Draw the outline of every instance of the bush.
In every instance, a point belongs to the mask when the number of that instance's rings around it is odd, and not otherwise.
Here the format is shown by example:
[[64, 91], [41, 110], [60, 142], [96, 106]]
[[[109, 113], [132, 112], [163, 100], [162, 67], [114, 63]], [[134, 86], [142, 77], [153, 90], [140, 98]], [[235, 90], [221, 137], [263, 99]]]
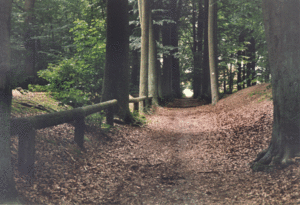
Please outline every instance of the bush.
[[79, 107], [90, 104], [100, 102], [100, 97], [99, 92], [101, 92], [102, 78], [96, 77], [99, 76], [99, 72], [94, 69], [91, 69], [84, 65], [84, 61], [76, 60], [72, 58], [65, 60], [61, 61], [59, 65], [54, 65], [50, 64], [47, 70], [42, 70], [38, 72], [39, 77], [43, 78], [49, 82], [49, 84], [45, 86], [38, 86], [43, 87], [52, 94], [55, 99], [59, 100], [62, 104], [66, 104], [70, 105], [74, 107]]
[[[49, 84], [45, 86], [41, 86], [47, 91], [51, 92], [52, 96], [63, 104], [70, 105], [74, 107], [79, 107], [100, 102], [100, 95], [102, 88], [102, 82], [104, 70], [105, 54], [105, 31], [98, 29], [104, 27], [104, 20], [91, 20], [90, 24], [82, 20], [78, 20], [74, 22], [74, 27], [70, 29], [74, 36], [74, 43], [77, 51], [73, 58], [61, 60], [58, 65], [50, 64], [48, 65], [48, 69], [39, 71], [38, 75], [49, 82]], [[42, 89], [41, 87], [37, 87], [35, 88]]]

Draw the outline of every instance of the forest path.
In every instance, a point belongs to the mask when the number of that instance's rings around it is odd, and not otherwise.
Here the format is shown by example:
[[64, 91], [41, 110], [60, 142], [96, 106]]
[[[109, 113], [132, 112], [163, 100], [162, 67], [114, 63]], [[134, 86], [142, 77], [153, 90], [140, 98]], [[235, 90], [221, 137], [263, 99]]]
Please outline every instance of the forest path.
[[[171, 201], [178, 204], [231, 204], [235, 203], [240, 204], [254, 204], [257, 200], [253, 188], [254, 184], [259, 187], [260, 183], [259, 174], [252, 172], [248, 164], [255, 159], [256, 155], [262, 148], [267, 146], [267, 142], [270, 138], [272, 118], [272, 102], [261, 100], [258, 92], [262, 94], [263, 90], [248, 90], [248, 92], [238, 93], [239, 96], [231, 96], [227, 99], [223, 99], [214, 107], [210, 105], [191, 107], [189, 106], [195, 106], [196, 101], [192, 99], [185, 99], [177, 100], [171, 105], [166, 108], [158, 108], [155, 114], [147, 117], [149, 123], [147, 126], [148, 143], [149, 152], [152, 151], [153, 155], [148, 156], [157, 161], [169, 162], [168, 169], [164, 177], [173, 186], [161, 190], [158, 194], [161, 201], [149, 201], [145, 204], [159, 204]], [[190, 108], [172, 108], [177, 106]]]
[[[113, 128], [101, 130], [89, 126], [85, 139], [86, 154], [80, 151], [74, 141], [74, 129], [72, 125], [65, 124], [37, 131], [36, 142], [36, 177], [31, 185], [15, 171], [15, 178], [19, 194], [30, 204], [151, 204], [281, 204], [295, 204], [300, 202], [300, 195], [299, 190], [300, 178], [299, 165], [295, 164], [283, 170], [277, 170], [271, 173], [253, 173], [249, 166], [259, 152], [268, 146], [272, 134], [273, 107], [271, 99], [271, 91], [267, 84], [263, 84], [244, 89], [219, 101], [216, 106], [206, 105], [200, 106], [196, 100], [190, 99], [184, 99], [176, 100], [167, 107], [158, 107], [153, 115], [146, 115], [148, 123], [142, 127], [115, 124]], [[17, 159], [17, 152], [18, 137], [12, 137], [12, 150], [13, 162]], [[185, 108], [175, 108], [179, 106]]]

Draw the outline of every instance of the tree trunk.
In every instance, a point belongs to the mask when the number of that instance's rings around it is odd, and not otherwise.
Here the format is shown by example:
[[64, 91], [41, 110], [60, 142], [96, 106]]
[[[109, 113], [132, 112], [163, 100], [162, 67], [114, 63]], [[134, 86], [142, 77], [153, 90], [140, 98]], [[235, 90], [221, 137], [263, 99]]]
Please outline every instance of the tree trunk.
[[193, 93], [193, 98], [198, 98], [199, 96], [200, 91], [199, 90], [200, 87], [198, 86], [199, 80], [199, 76], [198, 69], [196, 65], [197, 59], [196, 53], [197, 49], [197, 40], [196, 25], [197, 21], [196, 20], [196, 11], [195, 4], [196, 4], [193, 0], [192, 5], [192, 9], [193, 7], [192, 14], [192, 22], [191, 20], [193, 35], [193, 44], [192, 48], [193, 58], [193, 71], [192, 69], [193, 75], [192, 81]]
[[178, 52], [178, 28], [177, 23], [172, 25], [171, 30], [171, 43], [174, 48], [175, 46], [175, 48], [172, 52], [172, 57], [171, 55], [172, 61], [172, 84], [173, 96], [176, 98], [181, 98], [182, 96], [182, 94], [180, 86], [180, 72], [179, 63], [179, 59], [174, 56], [174, 54]]
[[255, 51], [256, 53], [255, 46], [255, 39], [252, 37], [251, 36], [250, 43], [251, 44], [247, 45], [247, 54], [249, 57], [248, 61], [250, 62], [247, 65], [247, 70], [249, 70], [250, 74], [249, 79], [250, 83], [249, 81], [249, 86], [254, 85], [256, 85], [256, 82], [251, 82], [256, 78], [255, 63], [256, 65]]
[[138, 89], [134, 92], [138, 92], [139, 84], [139, 78], [138, 80], [139, 76], [140, 62], [139, 52], [136, 50], [134, 50], [130, 53], [132, 53], [132, 62], [131, 79], [132, 86], [134, 89]]
[[204, 10], [205, 8], [204, 15], [204, 42], [203, 61], [203, 69], [202, 88], [202, 97], [200, 97], [209, 103], [211, 102], [211, 85], [210, 76], [209, 63], [208, 44], [208, 14], [209, 0], [204, 0]]
[[[140, 15], [141, 25], [141, 54], [140, 75], [140, 83], [139, 96], [141, 97], [145, 96], [148, 97], [148, 68], [149, 64], [148, 60], [149, 54], [149, 15], [150, 7], [149, 0], [139, 0]], [[145, 108], [143, 103], [142, 100], [139, 104], [139, 109], [140, 113], [144, 112]], [[148, 106], [148, 101], [146, 98], [146, 105], [145, 103], [146, 109]]]
[[242, 78], [242, 87], [244, 90], [245, 86], [246, 72], [246, 68], [245, 64], [243, 64], [242, 69], [242, 75], [243, 73]]
[[158, 76], [157, 61], [157, 57], [156, 42], [154, 34], [154, 28], [151, 10], [149, 13], [150, 17], [149, 18], [149, 75], [149, 95], [153, 97], [152, 101], [156, 106], [158, 103]]
[[219, 98], [218, 85], [218, 78], [217, 61], [216, 54], [217, 56], [216, 43], [217, 45], [216, 32], [216, 28], [217, 8], [217, 1], [215, 0], [209, 0], [209, 5], [208, 26], [208, 35], [209, 55], [210, 76], [211, 80], [211, 89], [212, 105], [214, 105], [218, 102]]
[[199, 0], [198, 9], [199, 9], [198, 20], [197, 39], [197, 55], [196, 64], [198, 68], [199, 66], [199, 82], [197, 83], [199, 87], [199, 97], [202, 96], [202, 82], [203, 80], [201, 79], [203, 74], [203, 68], [202, 64], [203, 60], [202, 61], [203, 55], [203, 48], [202, 50], [203, 42], [204, 18], [203, 4], [202, 0]]
[[194, 20], [193, 27], [193, 38], [194, 42], [193, 47], [194, 67], [193, 74], [193, 89], [194, 93], [193, 97], [196, 98], [201, 97], [202, 95], [203, 74], [202, 63], [202, 52], [203, 32], [203, 24], [204, 26], [203, 17], [204, 17], [203, 12], [203, 5], [202, 0], [200, 0], [198, 6], [199, 12], [197, 20], [197, 31], [196, 28], [196, 23], [195, 10], [193, 13], [193, 22]]
[[12, 92], [10, 84], [10, 45], [9, 41], [10, 35], [10, 20], [12, 1], [8, 0], [0, 0], [0, 49], [0, 113], [0, 176], [0, 202], [1, 204], [6, 202], [15, 200], [17, 197], [17, 193], [13, 176], [13, 171], [11, 163], [10, 136], [10, 120], [11, 110]]
[[[170, 100], [172, 96], [172, 59], [170, 54], [163, 54], [163, 66], [162, 70], [163, 72], [161, 78], [162, 97], [163, 99], [161, 100], [165, 101], [165, 102]], [[170, 46], [171, 44], [171, 27], [169, 24], [165, 23], [163, 24], [162, 33], [162, 40], [163, 46]]]
[[224, 89], [223, 93], [226, 94], [227, 93], [226, 88], [226, 67], [224, 67], [223, 74], [223, 82], [224, 80], [223, 85], [223, 91]]
[[[113, 99], [118, 99], [118, 105], [116, 111], [117, 115], [123, 120], [127, 123], [131, 122], [133, 119], [129, 109], [129, 66], [128, 62], [129, 48], [129, 35], [128, 12], [128, 0], [108, 0], [107, 3], [107, 32], [106, 55], [106, 62], [104, 76], [102, 99], [102, 102]], [[109, 123], [113, 123], [111, 118]]]
[[234, 74], [232, 71], [232, 65], [230, 62], [229, 76], [228, 74], [229, 82], [229, 92], [227, 93], [232, 94], [233, 90], [233, 80], [235, 75]]
[[242, 51], [238, 51], [237, 56], [237, 68], [238, 66], [237, 71], [237, 90], [241, 90], [242, 88], [241, 84], [242, 82]]
[[299, 155], [300, 137], [300, 79], [300, 40], [299, 36], [300, 32], [300, 18], [299, 14], [300, 6], [300, 1], [298, 0], [283, 1], [279, 0], [263, 0], [264, 21], [268, 46], [269, 57], [272, 79], [272, 86], [274, 110], [274, 116], [273, 129], [271, 141], [267, 150], [259, 154], [251, 168], [255, 170], [260, 170], [265, 169], [267, 164], [285, 164], [289, 162], [289, 159]]
[[174, 56], [174, 54], [178, 52], [178, 27], [182, 5], [182, 0], [179, 0], [177, 4], [177, 0], [172, 0], [171, 3], [171, 7], [170, 12], [171, 18], [176, 22], [171, 24], [171, 44], [175, 49], [171, 52], [172, 56], [171, 55], [172, 61], [172, 87], [173, 97], [177, 98], [181, 98], [182, 94], [180, 86], [180, 76], [179, 59]]
[[270, 81], [270, 69], [268, 64], [266, 67], [265, 73], [264, 71], [265, 74], [264, 79], [266, 83], [269, 83]]
[[[237, 60], [238, 60], [237, 64], [238, 68], [237, 81], [237, 89], [240, 90], [244, 88], [244, 78], [245, 80], [244, 73], [244, 61], [245, 51], [243, 50], [239, 50], [237, 53]], [[240, 34], [239, 36], [239, 40], [240, 46], [245, 44], [244, 43], [246, 34], [248, 33], [247, 30], [243, 30]]]

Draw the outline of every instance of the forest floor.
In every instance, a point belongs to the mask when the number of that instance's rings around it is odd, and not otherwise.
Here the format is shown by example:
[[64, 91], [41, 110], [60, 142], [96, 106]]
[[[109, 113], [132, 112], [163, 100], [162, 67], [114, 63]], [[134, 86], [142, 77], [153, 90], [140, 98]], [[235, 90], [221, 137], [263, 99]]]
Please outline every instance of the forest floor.
[[[300, 172], [298, 162], [284, 169], [280, 169], [269, 172], [253, 172], [249, 165], [261, 150], [267, 148], [271, 137], [273, 116], [273, 108], [271, 90], [267, 84], [262, 84], [245, 89], [220, 100], [216, 106], [204, 105], [193, 99], [184, 99], [176, 100], [165, 107], [158, 107], [153, 114], [146, 115], [147, 124], [141, 127], [117, 124], [109, 129], [102, 129], [89, 127], [85, 137], [85, 146], [88, 152], [81, 152], [73, 141], [74, 133], [74, 128], [70, 123], [39, 130], [36, 137], [36, 174], [34, 180], [30, 183], [15, 170], [15, 182], [21, 198], [29, 204], [171, 204], [300, 204]], [[18, 139], [14, 136], [12, 142], [13, 162], [16, 166]], [[14, 117], [19, 117], [27, 114], [15, 114]]]

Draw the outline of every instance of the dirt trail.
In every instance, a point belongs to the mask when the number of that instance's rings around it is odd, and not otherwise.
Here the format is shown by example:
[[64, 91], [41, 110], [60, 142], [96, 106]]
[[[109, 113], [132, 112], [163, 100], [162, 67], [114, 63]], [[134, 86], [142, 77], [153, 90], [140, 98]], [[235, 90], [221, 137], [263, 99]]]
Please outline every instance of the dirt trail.
[[[183, 203], [192, 204], [206, 204], [219, 203], [230, 204], [234, 203], [243, 204], [248, 203], [253, 204], [257, 199], [253, 200], [254, 196], [246, 197], [252, 190], [253, 182], [260, 179], [254, 176], [261, 174], [252, 173], [248, 165], [255, 157], [259, 150], [266, 146], [270, 137], [272, 118], [272, 101], [266, 101], [260, 102], [262, 95], [267, 86], [253, 89], [246, 92], [237, 94], [241, 102], [236, 102], [236, 96], [231, 96], [230, 98], [222, 100], [214, 107], [210, 105], [187, 108], [159, 108], [154, 116], [147, 116], [150, 122], [147, 127], [149, 131], [147, 134], [149, 138], [147, 142], [149, 150], [154, 154], [149, 156], [157, 161], [169, 162], [170, 173], [166, 174], [166, 178], [170, 181], [174, 181], [174, 185], [169, 192], [161, 192], [161, 199], [164, 199], [163, 203], [167, 203], [177, 198], [179, 204]], [[196, 102], [189, 99], [185, 99], [173, 103], [178, 106], [189, 107], [187, 104], [191, 101], [194, 105]], [[162, 203], [158, 201], [149, 201], [149, 204], [156, 203]], [[152, 148], [156, 148], [155, 152]]]
[[[76, 145], [66, 145], [73, 140], [72, 126], [64, 125], [38, 131], [37, 154], [37, 177], [33, 185], [27, 186], [23, 179], [16, 174], [16, 179], [19, 192], [32, 203], [63, 204], [180, 204], [294, 204], [300, 201], [298, 164], [293, 165], [284, 170], [277, 170], [271, 173], [253, 173], [248, 164], [255, 159], [258, 152], [267, 147], [270, 139], [272, 127], [272, 101], [268, 100], [271, 96], [266, 84], [245, 89], [221, 100], [216, 106], [207, 105], [203, 106], [197, 106], [198, 102], [192, 99], [177, 100], [165, 108], [159, 107], [154, 115], [146, 115], [148, 124], [142, 128], [123, 125], [117, 125], [109, 131], [89, 131], [86, 136], [91, 142], [86, 142], [87, 153], [83, 153], [77, 156], [75, 151]], [[55, 140], [55, 145], [46, 142], [50, 140]], [[179, 106], [185, 108], [173, 108]]]

